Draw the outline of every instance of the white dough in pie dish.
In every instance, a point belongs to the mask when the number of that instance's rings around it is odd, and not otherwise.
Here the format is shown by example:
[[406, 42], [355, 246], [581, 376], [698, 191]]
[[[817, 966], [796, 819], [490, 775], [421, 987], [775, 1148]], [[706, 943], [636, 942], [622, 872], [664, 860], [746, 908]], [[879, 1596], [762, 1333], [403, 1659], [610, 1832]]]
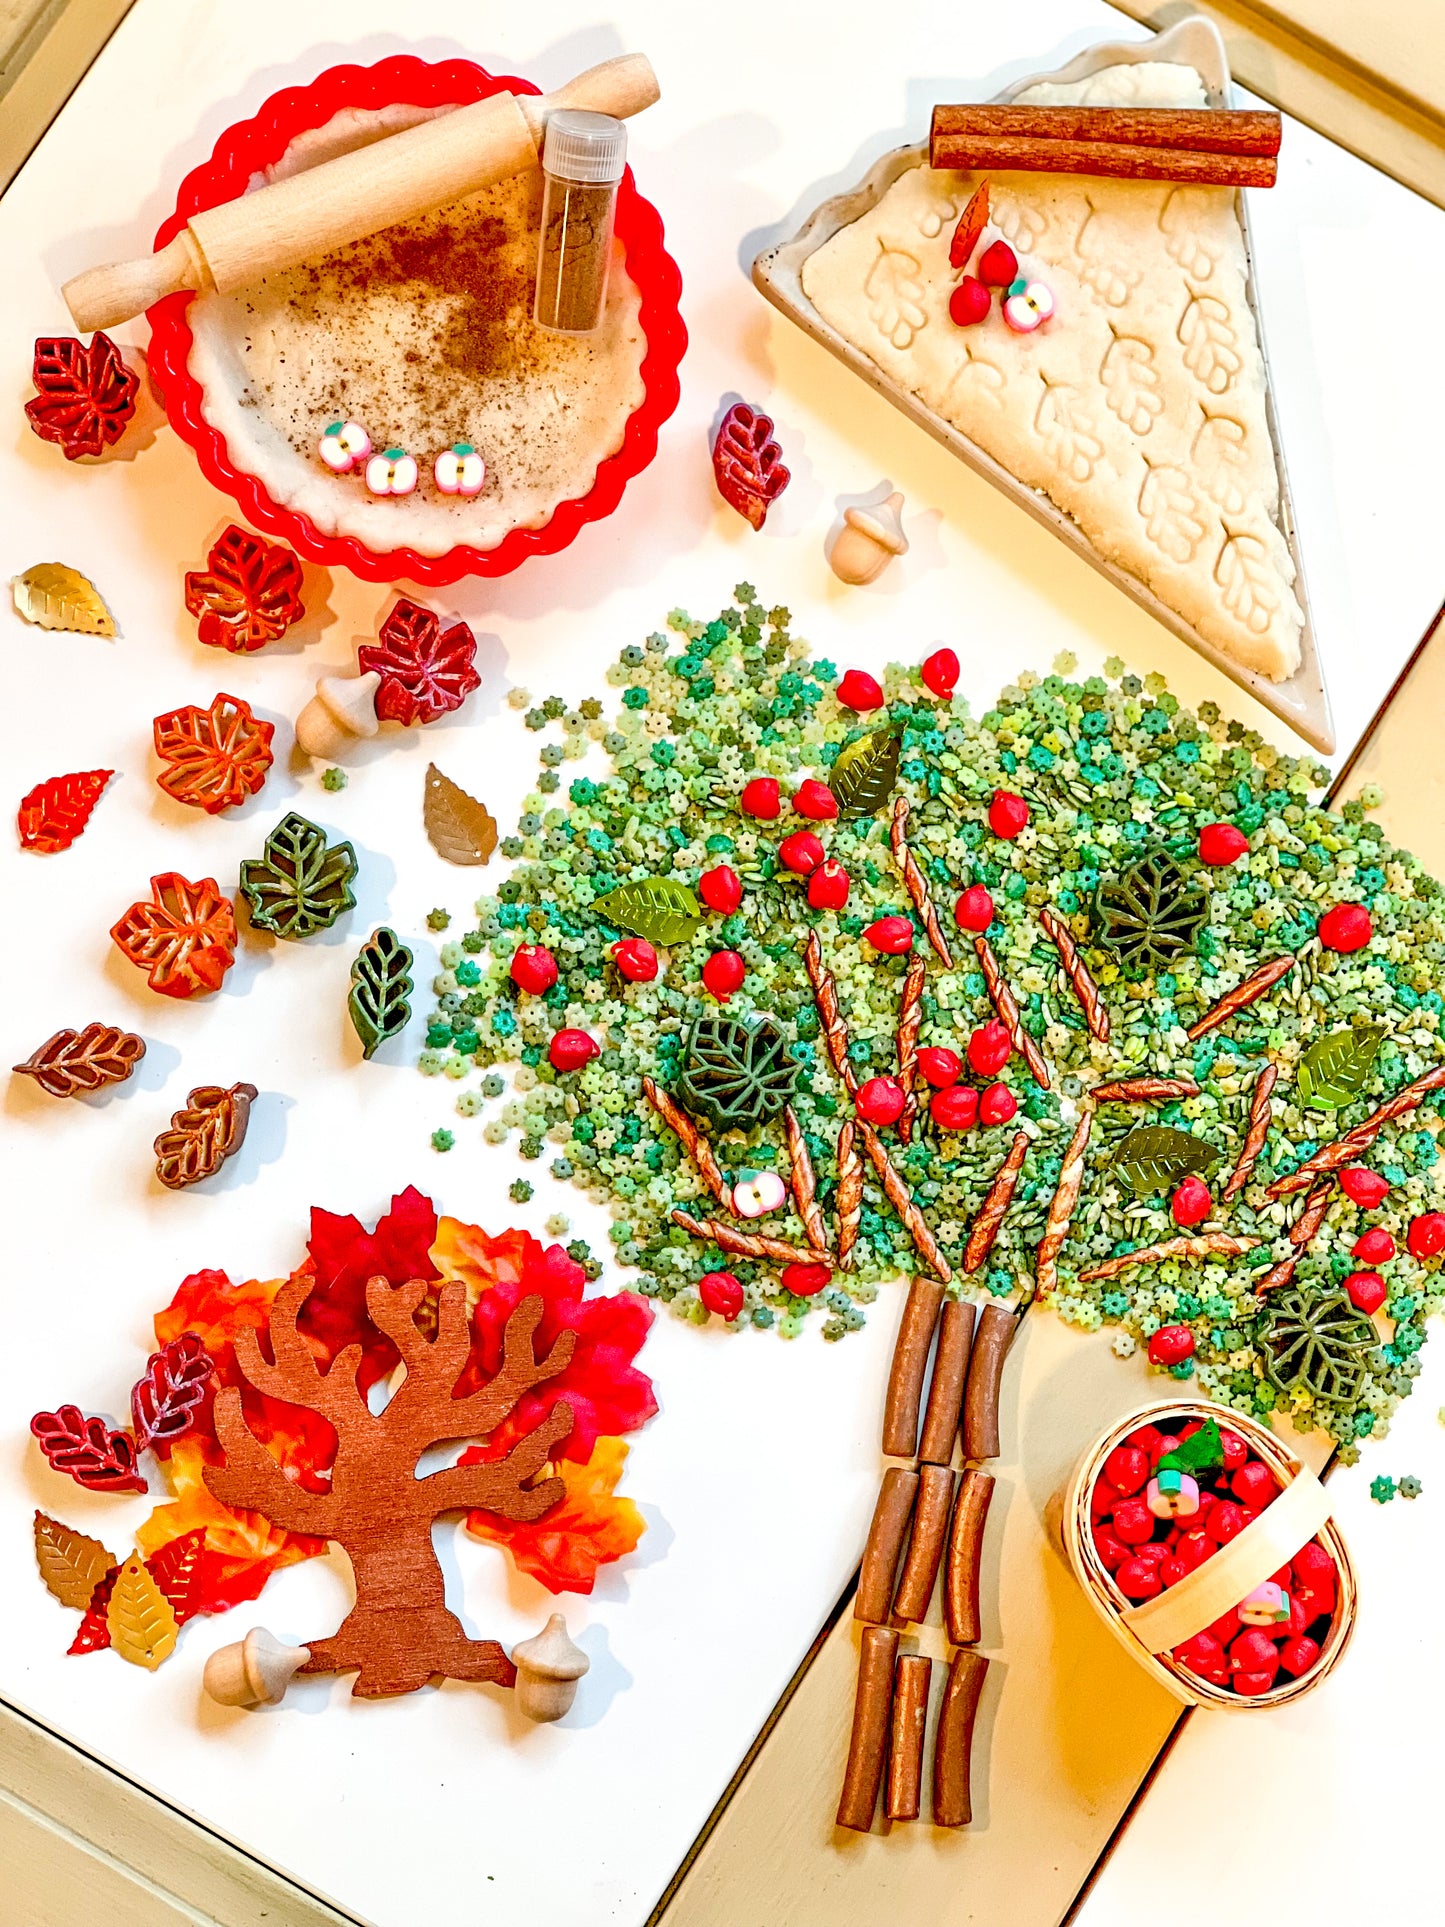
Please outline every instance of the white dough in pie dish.
[[[1295, 567], [1280, 523], [1279, 473], [1266, 410], [1267, 374], [1247, 284], [1247, 252], [1233, 190], [1092, 177], [991, 172], [990, 222], [980, 247], [1001, 235], [1018, 253], [1020, 276], [1047, 282], [1057, 302], [1053, 319], [1031, 334], [1012, 334], [995, 308], [982, 324], [960, 329], [947, 314], [957, 275], [947, 260], [954, 226], [983, 175], [931, 170], [926, 164], [906, 169], [871, 209], [816, 248], [802, 269], [803, 288], [820, 315], [889, 377], [1071, 517], [1100, 555], [1137, 578], [1208, 641], [1245, 667], [1281, 682], [1298, 668], [1303, 615], [1294, 591]], [[1207, 105], [1201, 78], [1190, 66], [1142, 61], [1104, 69], [1083, 81], [1036, 83], [1017, 97], [1031, 103], [1178, 107]]]

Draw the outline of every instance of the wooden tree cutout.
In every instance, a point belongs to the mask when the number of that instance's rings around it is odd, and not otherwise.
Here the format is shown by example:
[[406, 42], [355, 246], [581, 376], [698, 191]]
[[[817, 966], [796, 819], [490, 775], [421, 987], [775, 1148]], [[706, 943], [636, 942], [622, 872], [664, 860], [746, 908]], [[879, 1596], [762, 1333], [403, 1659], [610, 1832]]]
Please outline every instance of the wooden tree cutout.
[[566, 1369], [577, 1335], [564, 1330], [544, 1360], [535, 1357], [533, 1337], [544, 1309], [538, 1294], [521, 1300], [506, 1323], [501, 1367], [487, 1385], [463, 1398], [452, 1396], [472, 1351], [464, 1285], [451, 1281], [440, 1286], [434, 1340], [424, 1336], [413, 1316], [433, 1286], [419, 1279], [397, 1287], [374, 1275], [365, 1289], [368, 1316], [397, 1347], [406, 1374], [383, 1409], [373, 1414], [356, 1383], [363, 1347], [350, 1344], [324, 1372], [297, 1328], [297, 1316], [314, 1282], [304, 1272], [287, 1281], [271, 1306], [270, 1333], [274, 1363], [266, 1361], [253, 1328], [237, 1334], [236, 1359], [245, 1378], [259, 1393], [321, 1413], [336, 1431], [337, 1447], [329, 1492], [312, 1493], [291, 1482], [244, 1420], [240, 1389], [228, 1386], [215, 1398], [214, 1421], [227, 1464], [205, 1469], [207, 1487], [226, 1506], [260, 1513], [283, 1530], [335, 1540], [351, 1560], [357, 1595], [353, 1609], [333, 1638], [310, 1641], [304, 1673], [358, 1672], [354, 1696], [382, 1697], [412, 1692], [437, 1677], [513, 1685], [516, 1670], [497, 1640], [471, 1640], [444, 1601], [443, 1577], [431, 1537], [433, 1520], [449, 1512], [480, 1509], [534, 1522], [562, 1499], [566, 1488], [557, 1476], [529, 1484], [573, 1425], [573, 1408], [560, 1399], [544, 1421], [494, 1462], [448, 1468], [417, 1478], [416, 1463], [431, 1446], [491, 1434], [529, 1389]]

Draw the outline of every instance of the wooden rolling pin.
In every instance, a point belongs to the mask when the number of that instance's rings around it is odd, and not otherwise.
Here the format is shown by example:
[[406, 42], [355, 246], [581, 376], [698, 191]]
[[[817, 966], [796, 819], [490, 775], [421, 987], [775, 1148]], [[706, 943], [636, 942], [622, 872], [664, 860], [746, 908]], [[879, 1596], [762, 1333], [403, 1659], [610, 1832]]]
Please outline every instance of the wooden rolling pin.
[[505, 92], [461, 107], [196, 215], [167, 246], [154, 255], [91, 269], [67, 282], [61, 291], [78, 330], [88, 332], [122, 323], [169, 294], [184, 291], [225, 293], [461, 199], [536, 165], [547, 116], [557, 108], [578, 108], [627, 119], [660, 98], [656, 77], [646, 56], [634, 53], [595, 66], [550, 95], [517, 97]]

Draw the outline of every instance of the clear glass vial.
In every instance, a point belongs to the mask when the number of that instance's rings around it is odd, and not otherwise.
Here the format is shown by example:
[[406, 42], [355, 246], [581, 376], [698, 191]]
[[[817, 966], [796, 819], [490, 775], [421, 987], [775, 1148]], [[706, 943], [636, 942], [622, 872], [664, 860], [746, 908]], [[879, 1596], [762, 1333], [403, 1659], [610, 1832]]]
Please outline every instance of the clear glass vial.
[[601, 321], [607, 291], [617, 190], [626, 162], [626, 125], [610, 116], [581, 110], [558, 109], [547, 120], [543, 153], [545, 181], [533, 319], [546, 331], [564, 334], [585, 334], [594, 331]]

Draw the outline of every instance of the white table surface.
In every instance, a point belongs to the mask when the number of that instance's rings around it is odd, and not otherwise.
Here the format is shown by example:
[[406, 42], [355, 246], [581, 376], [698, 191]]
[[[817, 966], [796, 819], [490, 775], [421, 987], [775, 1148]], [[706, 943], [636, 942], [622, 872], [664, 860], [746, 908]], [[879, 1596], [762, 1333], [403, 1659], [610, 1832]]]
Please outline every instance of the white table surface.
[[[766, 307], [746, 278], [752, 256], [901, 139], [919, 137], [934, 99], [986, 96], [1008, 78], [1137, 29], [1094, 0], [1033, 0], [1010, 8], [927, 4], [814, 7], [736, 0], [719, 12], [634, 0], [599, 20], [576, 0], [554, 0], [544, 31], [495, 6], [414, 0], [402, 16], [384, 0], [140, 0], [0, 206], [0, 389], [9, 399], [0, 446], [0, 578], [55, 558], [92, 574], [120, 620], [119, 640], [44, 635], [0, 609], [7, 794], [58, 771], [113, 764], [121, 771], [77, 846], [57, 857], [4, 855], [3, 1062], [17, 1061], [59, 1025], [122, 1020], [149, 1039], [140, 1074], [100, 1102], [58, 1105], [18, 1078], [3, 1093], [7, 1333], [0, 1347], [0, 1692], [376, 1927], [515, 1917], [552, 1927], [642, 1922], [850, 1573], [876, 1485], [876, 1413], [895, 1306], [841, 1346], [702, 1333], [660, 1317], [645, 1355], [665, 1409], [635, 1443], [626, 1483], [652, 1522], [640, 1556], [566, 1611], [594, 1663], [578, 1713], [563, 1729], [526, 1729], [499, 1696], [463, 1686], [360, 1706], [341, 1682], [307, 1682], [267, 1716], [224, 1714], [199, 1695], [204, 1654], [259, 1622], [298, 1637], [335, 1623], [349, 1596], [339, 1561], [315, 1562], [274, 1579], [259, 1603], [187, 1629], [177, 1656], [153, 1677], [107, 1656], [65, 1657], [74, 1622], [34, 1579], [28, 1540], [36, 1504], [119, 1545], [147, 1503], [93, 1497], [48, 1473], [25, 1434], [30, 1413], [68, 1399], [115, 1414], [149, 1344], [149, 1317], [193, 1268], [274, 1277], [299, 1260], [311, 1203], [372, 1218], [409, 1181], [461, 1218], [540, 1229], [556, 1209], [600, 1244], [606, 1221], [535, 1165], [531, 1205], [506, 1200], [517, 1166], [449, 1113], [451, 1088], [417, 1076], [410, 1041], [362, 1067], [343, 1012], [349, 957], [374, 923], [392, 921], [428, 962], [425, 911], [447, 904], [463, 929], [474, 877], [439, 863], [420, 829], [421, 772], [430, 757], [509, 818], [533, 768], [536, 743], [503, 708], [510, 685], [579, 697], [676, 603], [708, 618], [744, 576], [835, 661], [871, 665], [952, 643], [973, 698], [1071, 648], [1087, 672], [1113, 651], [1194, 702], [1209, 697], [1287, 747], [1282, 728]], [[281, 755], [262, 797], [218, 820], [173, 805], [152, 782], [150, 717], [228, 689], [286, 728], [319, 672], [346, 667], [390, 600], [377, 586], [312, 580], [319, 617], [256, 658], [201, 649], [179, 589], [231, 512], [168, 430], [130, 459], [74, 469], [31, 436], [21, 415], [33, 334], [69, 327], [55, 288], [80, 267], [146, 247], [183, 173], [270, 93], [339, 60], [466, 54], [548, 84], [631, 46], [653, 56], [665, 99], [631, 130], [637, 181], [663, 212], [692, 337], [680, 408], [619, 512], [560, 556], [434, 597], [476, 627], [483, 684], [456, 720], [376, 746], [337, 796]], [[1365, 1583], [1360, 1652], [1329, 1690], [1271, 1719], [1196, 1719], [1084, 1911], [1090, 1927], [1154, 1920], [1164, 1892], [1213, 1917], [1347, 1919], [1386, 1886], [1397, 1918], [1422, 1919], [1434, 1842], [1423, 1820], [1441, 1708], [1425, 1630], [1438, 1591], [1441, 1372], [1429, 1369], [1395, 1442], [1370, 1452], [1341, 1495]], [[1342, 751], [1353, 744], [1439, 603], [1443, 394], [1430, 369], [1445, 290], [1445, 217], [1301, 128], [1288, 129], [1281, 187], [1254, 199], [1257, 262], [1312, 598]], [[247, 935], [221, 994], [182, 1005], [153, 996], [105, 933], [155, 870], [217, 876], [225, 888], [287, 806], [355, 840], [361, 862], [358, 910], [309, 944], [272, 946]], [[156, 1184], [148, 1145], [192, 1084], [241, 1078], [261, 1089], [245, 1149], [211, 1185], [175, 1195]], [[759, 538], [714, 496], [706, 444], [721, 397], [740, 394], [774, 413], [795, 479]], [[841, 504], [886, 478], [907, 494], [912, 552], [871, 591], [844, 591], [825, 570], [822, 541]], [[446, 1563], [472, 1629], [509, 1640], [539, 1625], [551, 1599], [458, 1531]], [[1362, 1480], [1376, 1466], [1425, 1478], [1418, 1506], [1370, 1507]], [[451, 1120], [459, 1145], [439, 1158], [426, 1138]]]

